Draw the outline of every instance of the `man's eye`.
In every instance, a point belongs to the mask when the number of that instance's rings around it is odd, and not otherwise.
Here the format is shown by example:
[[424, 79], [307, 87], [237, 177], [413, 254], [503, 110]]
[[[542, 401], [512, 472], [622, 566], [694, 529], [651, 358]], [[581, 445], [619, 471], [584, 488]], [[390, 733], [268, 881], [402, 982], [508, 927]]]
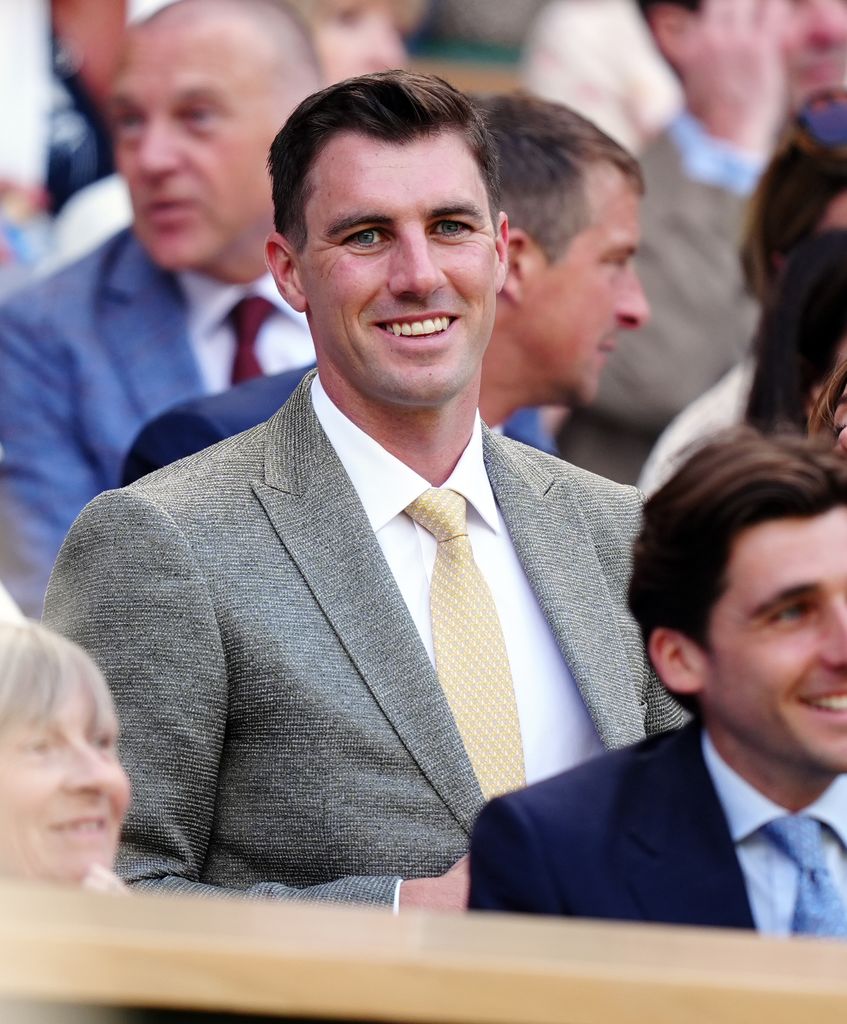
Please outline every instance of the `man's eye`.
[[206, 127], [213, 121], [214, 115], [214, 111], [209, 107], [199, 106], [185, 109], [182, 114], [182, 118], [186, 123], [196, 127]]
[[456, 237], [468, 230], [467, 226], [458, 221], [450, 220], [440, 221], [437, 227], [439, 233], [447, 237]]
[[137, 113], [129, 111], [125, 111], [111, 115], [110, 122], [112, 133], [116, 136], [125, 136], [139, 130], [143, 123], [143, 119], [141, 115]]
[[371, 247], [383, 239], [378, 229], [372, 228], [361, 230], [351, 235], [348, 241], [352, 242], [357, 245], [364, 247]]
[[810, 612], [810, 607], [807, 603], [801, 602], [796, 602], [784, 606], [776, 610], [772, 616], [773, 621], [789, 623], [798, 621]]

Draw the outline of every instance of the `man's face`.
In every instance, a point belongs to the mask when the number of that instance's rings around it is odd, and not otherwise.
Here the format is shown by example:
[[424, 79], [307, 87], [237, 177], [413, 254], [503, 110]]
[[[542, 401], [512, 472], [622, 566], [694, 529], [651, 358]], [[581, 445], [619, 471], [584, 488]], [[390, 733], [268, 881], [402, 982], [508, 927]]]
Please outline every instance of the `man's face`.
[[539, 253], [537, 269], [527, 275], [522, 294], [523, 329], [522, 344], [528, 355], [527, 363], [538, 368], [540, 390], [548, 389], [547, 402], [563, 402], [569, 405], [584, 405], [594, 399], [602, 370], [617, 341], [617, 332], [639, 327], [649, 319], [649, 307], [631, 260], [640, 242], [639, 197], [630, 182], [611, 164], [597, 164], [587, 170], [584, 183], [589, 224], [572, 239], [564, 254], [552, 262]]
[[286, 300], [308, 314], [322, 382], [337, 405], [362, 427], [382, 413], [392, 414], [398, 407], [438, 409], [456, 401], [476, 405], [482, 355], [491, 335], [497, 293], [505, 275], [507, 231], [504, 215], [494, 227], [481, 174], [468, 147], [457, 133], [445, 132], [397, 146], [351, 132], [332, 137], [310, 171], [311, 192], [305, 210], [307, 238], [301, 252], [295, 252], [279, 234], [268, 241], [268, 263]]
[[784, 49], [786, 57], [792, 106], [798, 108], [810, 94], [819, 89], [841, 85], [844, 81], [847, 64], [847, 0], [791, 0], [786, 28]]
[[815, 800], [838, 774], [847, 772], [847, 508], [841, 507], [815, 517], [774, 520], [743, 530], [731, 548], [724, 593], [715, 604], [710, 617], [706, 649], [697, 648], [697, 697], [706, 728], [721, 755], [741, 776], [774, 801], [794, 811]]
[[294, 104], [315, 84], [304, 67], [302, 87], [287, 88], [274, 68], [274, 43], [237, 12], [220, 11], [191, 19], [166, 18], [133, 31], [114, 89], [111, 110], [118, 168], [128, 182], [132, 200], [136, 235], [157, 264], [168, 270], [196, 270], [227, 282], [249, 281], [263, 274], [263, 240], [272, 222], [270, 187], [265, 168], [268, 145]]

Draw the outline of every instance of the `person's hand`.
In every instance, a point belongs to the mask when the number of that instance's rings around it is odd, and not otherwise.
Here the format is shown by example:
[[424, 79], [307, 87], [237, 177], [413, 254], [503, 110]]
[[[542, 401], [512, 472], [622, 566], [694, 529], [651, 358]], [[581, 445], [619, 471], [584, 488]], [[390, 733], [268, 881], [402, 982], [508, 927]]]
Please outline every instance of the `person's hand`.
[[713, 137], [726, 140], [752, 153], [764, 155], [770, 152], [777, 132], [784, 118], [788, 101], [788, 88], [783, 43], [790, 15], [788, 0], [704, 0], [699, 13], [677, 46], [675, 60], [684, 85], [687, 107]]
[[447, 911], [462, 911], [466, 909], [469, 891], [469, 878], [468, 855], [459, 860], [441, 877], [404, 880], [401, 885], [399, 904], [400, 911], [412, 908]]
[[90, 891], [95, 891], [103, 893], [115, 893], [126, 894], [129, 890], [123, 881], [110, 870], [98, 864], [93, 864], [81, 882], [81, 887]]

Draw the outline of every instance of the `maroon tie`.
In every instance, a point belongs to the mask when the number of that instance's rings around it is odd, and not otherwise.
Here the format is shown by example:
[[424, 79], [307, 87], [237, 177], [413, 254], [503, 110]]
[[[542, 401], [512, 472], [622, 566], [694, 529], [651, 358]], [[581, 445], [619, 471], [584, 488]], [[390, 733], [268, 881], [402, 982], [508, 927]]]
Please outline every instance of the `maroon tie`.
[[230, 383], [235, 384], [263, 375], [263, 371], [256, 355], [255, 346], [257, 335], [263, 324], [276, 307], [270, 301], [260, 296], [246, 296], [235, 305], [230, 315], [236, 334], [236, 347]]

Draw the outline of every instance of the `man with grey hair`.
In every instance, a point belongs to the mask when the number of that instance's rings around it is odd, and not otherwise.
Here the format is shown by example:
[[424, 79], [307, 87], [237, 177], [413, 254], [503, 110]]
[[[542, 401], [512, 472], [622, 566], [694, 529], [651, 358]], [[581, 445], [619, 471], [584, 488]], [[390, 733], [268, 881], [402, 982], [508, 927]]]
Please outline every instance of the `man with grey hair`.
[[273, 0], [178, 0], [130, 28], [109, 105], [117, 165], [128, 184], [133, 206], [133, 229], [119, 232], [90, 255], [11, 300], [0, 312], [0, 532], [6, 541], [0, 575], [27, 614], [37, 616], [54, 557], [74, 517], [100, 490], [119, 485], [122, 462], [133, 438], [145, 421], [178, 401], [224, 389], [234, 380], [309, 364], [314, 352], [307, 325], [278, 295], [263, 261], [263, 241], [271, 222], [270, 190], [264, 163], [270, 140], [293, 106], [320, 83], [309, 36], [295, 15]]

